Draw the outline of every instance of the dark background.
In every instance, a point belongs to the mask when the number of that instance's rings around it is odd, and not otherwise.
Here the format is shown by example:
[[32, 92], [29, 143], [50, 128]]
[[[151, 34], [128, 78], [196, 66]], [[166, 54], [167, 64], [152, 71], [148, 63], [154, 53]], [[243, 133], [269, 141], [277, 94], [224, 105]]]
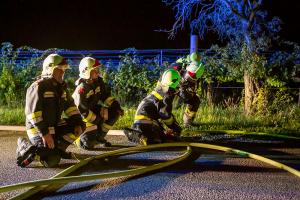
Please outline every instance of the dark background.
[[[0, 42], [10, 42], [16, 47], [27, 45], [38, 49], [57, 48], [65, 48], [74, 50], [83, 49], [89, 50], [96, 49], [102, 50], [115, 49], [122, 49], [130, 47], [134, 47], [138, 49], [182, 48], [189, 48], [189, 30], [182, 31], [172, 40], [168, 39], [168, 34], [161, 32], [155, 32], [155, 30], [171, 28], [174, 21], [174, 14], [171, 8], [166, 6], [159, 0], [117, 0], [113, 1], [91, 0], [80, 1], [76, 0], [43, 0], [0, 0], [0, 6], [1, 10], [0, 15]], [[299, 18], [300, 8], [300, 3], [295, 0], [284, 1], [276, 0], [265, 0], [265, 6], [271, 16], [275, 15], [280, 17], [283, 22], [281, 36], [286, 39], [300, 43], [300, 27]], [[218, 38], [212, 34], [208, 34], [199, 43], [199, 48], [206, 48], [215, 43], [218, 43]]]

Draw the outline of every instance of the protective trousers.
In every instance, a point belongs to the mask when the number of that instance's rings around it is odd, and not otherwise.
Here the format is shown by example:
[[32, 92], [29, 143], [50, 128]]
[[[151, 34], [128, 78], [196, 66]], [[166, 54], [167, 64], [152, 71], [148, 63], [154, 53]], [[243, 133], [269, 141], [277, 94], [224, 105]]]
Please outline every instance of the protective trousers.
[[68, 121], [64, 120], [63, 119], [55, 128], [55, 133], [53, 136], [55, 147], [54, 149], [50, 149], [46, 147], [44, 147], [44, 144], [42, 138], [39, 134], [35, 134], [33, 135], [29, 133], [27, 133], [30, 141], [33, 145], [37, 147], [37, 149], [36, 153], [39, 158], [39, 161], [46, 167], [52, 167], [56, 166], [60, 162], [61, 158], [67, 159], [71, 158], [71, 154], [66, 152], [67, 147], [71, 144], [76, 140], [76, 136], [73, 134], [74, 130], [74, 125], [70, 125], [73, 123], [68, 123]]
[[132, 131], [129, 132], [127, 136], [129, 140], [135, 143], [139, 143], [142, 144], [142, 139], [146, 139], [147, 140], [147, 144], [153, 144], [160, 143], [164, 142], [165, 138], [165, 136], [164, 129], [160, 126], [155, 123], [150, 124], [146, 123], [141, 123], [137, 122], [132, 125]]
[[182, 101], [186, 104], [187, 104], [183, 117], [184, 124], [187, 125], [191, 125], [195, 117], [200, 104], [200, 100], [199, 96], [195, 95], [193, 97], [185, 101]]
[[93, 148], [96, 144], [100, 143], [104, 143], [106, 141], [104, 138], [107, 134], [108, 131], [112, 129], [112, 127], [119, 118], [120, 116], [118, 112], [119, 108], [119, 107], [112, 105], [111, 107], [107, 108], [108, 110], [108, 118], [107, 120], [96, 125], [90, 123], [86, 123], [86, 130], [80, 137], [80, 146], [86, 149], [90, 149]]

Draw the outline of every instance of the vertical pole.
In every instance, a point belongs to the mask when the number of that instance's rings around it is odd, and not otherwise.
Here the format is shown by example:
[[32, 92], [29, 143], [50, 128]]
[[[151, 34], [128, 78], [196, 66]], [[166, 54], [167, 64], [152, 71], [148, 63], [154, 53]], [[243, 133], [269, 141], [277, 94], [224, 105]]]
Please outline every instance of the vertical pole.
[[198, 52], [198, 35], [191, 34], [190, 41], [190, 54], [195, 53], [193, 52]]
[[162, 66], [163, 60], [163, 52], [161, 48], [160, 55], [160, 66]]

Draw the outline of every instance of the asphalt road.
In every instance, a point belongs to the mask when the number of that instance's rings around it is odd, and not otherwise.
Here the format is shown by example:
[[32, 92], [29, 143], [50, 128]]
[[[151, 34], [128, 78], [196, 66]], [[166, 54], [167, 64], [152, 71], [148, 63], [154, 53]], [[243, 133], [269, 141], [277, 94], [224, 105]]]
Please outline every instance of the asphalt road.
[[[180, 163], [166, 169], [141, 176], [126, 177], [67, 184], [61, 188], [47, 189], [35, 196], [34, 199], [156, 199], [250, 199], [300, 199], [300, 178], [285, 171], [255, 160], [215, 151], [200, 149], [196, 149], [194, 157], [196, 161], [188, 160]], [[0, 145], [1, 149], [0, 160], [0, 186], [4, 185], [51, 177], [77, 161], [64, 159], [58, 168], [46, 169], [42, 167], [37, 163], [33, 163], [27, 168], [20, 168], [16, 166], [16, 141], [19, 136], [24, 136], [23, 132], [15, 132], [1, 131], [0, 136]], [[215, 140], [199, 141], [200, 142], [218, 143], [222, 145], [244, 150], [276, 160], [300, 170], [300, 145], [294, 142], [275, 141], [271, 142], [256, 139], [232, 140], [223, 140], [219, 138]], [[111, 158], [105, 161], [96, 160], [75, 174], [85, 174], [115, 171], [149, 165], [175, 158], [182, 153], [182, 149], [163, 150]], [[91, 151], [79, 150], [72, 146], [68, 150], [85, 155], [95, 155], [104, 151], [116, 149], [125, 146], [132, 146], [124, 136], [107, 136], [107, 139], [113, 143], [115, 147], [103, 149], [99, 151]], [[25, 189], [0, 194], [0, 199], [6, 199], [27, 190]]]

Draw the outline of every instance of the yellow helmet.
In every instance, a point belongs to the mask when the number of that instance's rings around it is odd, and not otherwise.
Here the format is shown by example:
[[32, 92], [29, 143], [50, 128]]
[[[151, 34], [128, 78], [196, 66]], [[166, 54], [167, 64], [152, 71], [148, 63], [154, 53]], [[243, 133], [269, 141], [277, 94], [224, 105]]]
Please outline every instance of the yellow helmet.
[[90, 79], [90, 72], [94, 69], [99, 69], [97, 68], [101, 66], [101, 63], [97, 60], [91, 57], [87, 57], [83, 58], [80, 62], [79, 67], [79, 76], [84, 79]]
[[49, 54], [45, 59], [43, 63], [43, 67], [42, 76], [51, 77], [53, 74], [54, 69], [57, 68], [64, 70], [65, 70], [69, 68], [69, 66], [65, 58], [64, 57], [57, 54]]
[[190, 62], [200, 62], [201, 58], [200, 54], [196, 52], [193, 52], [193, 53], [187, 56], [187, 60]]
[[181, 79], [181, 77], [178, 71], [174, 69], [167, 69], [163, 74], [161, 79], [160, 84], [164, 92], [166, 93], [169, 89], [170, 88], [174, 90], [176, 90], [179, 86]]

